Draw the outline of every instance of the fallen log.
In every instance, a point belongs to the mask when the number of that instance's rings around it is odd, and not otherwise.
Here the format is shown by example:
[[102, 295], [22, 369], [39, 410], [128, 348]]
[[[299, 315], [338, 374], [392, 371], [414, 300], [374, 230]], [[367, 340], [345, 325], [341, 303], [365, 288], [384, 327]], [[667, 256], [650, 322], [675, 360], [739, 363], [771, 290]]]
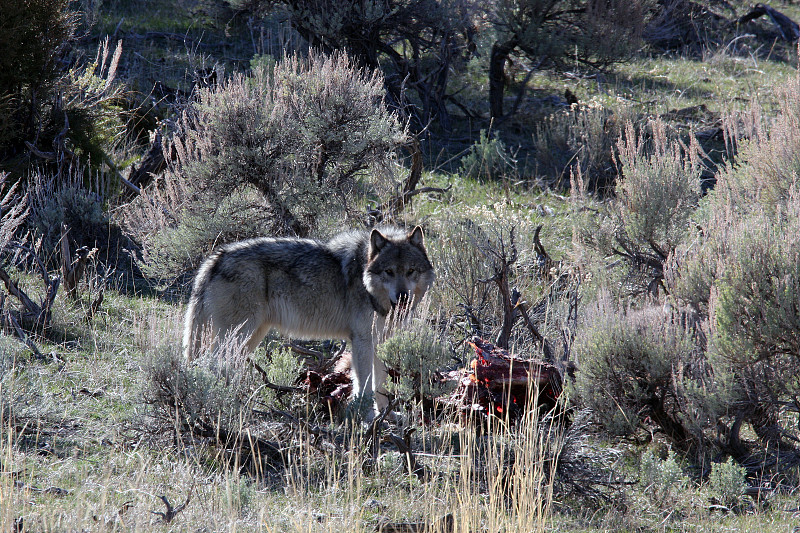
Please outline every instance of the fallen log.
[[744, 24], [750, 21], [765, 15], [769, 17], [784, 41], [794, 42], [800, 39], [800, 25], [782, 13], [769, 6], [759, 3], [754, 6], [749, 12], [738, 20], [738, 24]]

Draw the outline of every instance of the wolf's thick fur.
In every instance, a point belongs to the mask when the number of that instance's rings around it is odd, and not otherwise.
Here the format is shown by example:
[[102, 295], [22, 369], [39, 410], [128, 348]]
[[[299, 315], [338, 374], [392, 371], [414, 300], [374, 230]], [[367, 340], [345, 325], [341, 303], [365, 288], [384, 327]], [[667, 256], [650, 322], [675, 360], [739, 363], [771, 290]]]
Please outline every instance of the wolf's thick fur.
[[[283, 238], [258, 238], [222, 246], [207, 258], [197, 273], [185, 319], [184, 348], [187, 359], [191, 360], [199, 352], [203, 328], [208, 328], [215, 343], [227, 334], [239, 335], [247, 352], [252, 352], [271, 329], [301, 339], [344, 339], [351, 342], [353, 354], [352, 372], [354, 397], [375, 393], [385, 380], [385, 368], [375, 357], [375, 346], [383, 334], [387, 317], [393, 309], [418, 302], [433, 282], [434, 272], [425, 250], [422, 229], [418, 226], [408, 233], [396, 227], [383, 227], [370, 231], [350, 231], [336, 236], [327, 242], [305, 239]], [[374, 394], [378, 409], [386, 406], [387, 400], [383, 394]]]

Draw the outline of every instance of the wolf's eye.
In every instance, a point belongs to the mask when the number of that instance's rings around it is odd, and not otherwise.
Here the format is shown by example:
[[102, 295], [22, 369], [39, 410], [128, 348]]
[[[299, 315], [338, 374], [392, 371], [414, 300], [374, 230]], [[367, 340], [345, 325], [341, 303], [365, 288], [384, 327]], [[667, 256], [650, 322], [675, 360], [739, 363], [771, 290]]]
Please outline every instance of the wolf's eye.
[[392, 269], [386, 269], [385, 272], [386, 275], [390, 277], [393, 277], [394, 275], [394, 270]]
[[413, 268], [409, 268], [407, 275], [410, 276], [414, 274], [415, 273], [415, 269]]

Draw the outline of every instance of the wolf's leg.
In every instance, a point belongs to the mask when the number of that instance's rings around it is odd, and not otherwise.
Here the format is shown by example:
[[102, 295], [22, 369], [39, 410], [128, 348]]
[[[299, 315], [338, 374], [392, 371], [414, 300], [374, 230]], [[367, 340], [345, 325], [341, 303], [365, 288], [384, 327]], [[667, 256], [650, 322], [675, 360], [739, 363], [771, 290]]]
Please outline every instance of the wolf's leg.
[[374, 367], [375, 353], [373, 340], [371, 335], [357, 336], [352, 337], [352, 356], [351, 373], [353, 381], [353, 390], [349, 410], [353, 411], [366, 423], [372, 422], [377, 413], [377, 397], [374, 390]]
[[366, 394], [372, 394], [374, 389], [373, 384], [373, 375], [374, 345], [371, 333], [363, 332], [352, 336], [352, 363], [353, 397], [360, 399]]
[[388, 394], [384, 386], [387, 374], [386, 367], [383, 361], [379, 358], [375, 356], [373, 363], [374, 387], [374, 395], [376, 406], [378, 411], [381, 411], [387, 407], [389, 402], [388, 398]]
[[269, 331], [271, 327], [266, 323], [264, 323], [254, 329], [246, 344], [246, 352], [250, 353], [254, 352]]
[[217, 347], [231, 335], [235, 335], [234, 342], [242, 348], [242, 353], [246, 355], [252, 353], [257, 347], [269, 330], [269, 326], [258, 316], [250, 316], [246, 317], [238, 316], [226, 316], [221, 313], [217, 315], [212, 315], [212, 331]]
[[[384, 386], [387, 375], [386, 367], [383, 361], [377, 356], [373, 356], [372, 370], [373, 376], [373, 389], [376, 406], [378, 411], [385, 409], [388, 404], [388, 399], [387, 392]], [[386, 317], [376, 313], [374, 318], [373, 329], [373, 350], [376, 345], [384, 340], [386, 336]]]

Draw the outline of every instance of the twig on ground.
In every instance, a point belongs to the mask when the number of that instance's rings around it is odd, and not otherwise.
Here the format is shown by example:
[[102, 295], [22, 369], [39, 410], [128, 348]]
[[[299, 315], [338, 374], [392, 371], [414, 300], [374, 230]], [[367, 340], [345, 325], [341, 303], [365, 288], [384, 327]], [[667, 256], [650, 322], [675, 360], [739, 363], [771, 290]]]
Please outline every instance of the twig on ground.
[[395, 445], [401, 453], [406, 457], [405, 466], [408, 473], [416, 475], [419, 480], [424, 480], [426, 472], [424, 466], [417, 464], [415, 455], [411, 446], [411, 436], [416, 430], [416, 428], [410, 427], [406, 427], [403, 432], [403, 438], [395, 434], [390, 434], [385, 437], [385, 440]]
[[367, 444], [370, 450], [373, 460], [377, 460], [380, 448], [380, 429], [385, 419], [394, 409], [398, 403], [398, 399], [396, 398], [391, 400], [388, 404], [373, 420], [369, 428], [367, 436]]
[[160, 498], [166, 506], [166, 512], [152, 511], [150, 513], [160, 516], [164, 523], [170, 523], [175, 516], [180, 512], [184, 510], [190, 501], [193, 489], [193, 485], [190, 489], [185, 502], [174, 508], [165, 495], [160, 496]]

